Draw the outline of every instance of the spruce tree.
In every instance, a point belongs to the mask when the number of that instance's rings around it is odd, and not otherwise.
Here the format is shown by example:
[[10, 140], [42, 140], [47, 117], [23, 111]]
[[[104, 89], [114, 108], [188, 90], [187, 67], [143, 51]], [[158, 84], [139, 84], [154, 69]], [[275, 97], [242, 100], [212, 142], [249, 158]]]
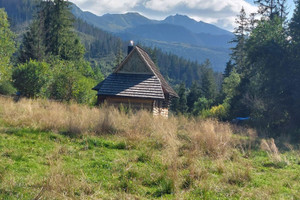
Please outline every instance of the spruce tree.
[[181, 83], [178, 90], [179, 102], [178, 109], [177, 107], [178, 112], [181, 112], [179, 113], [185, 114], [187, 112], [188, 108], [187, 103], [186, 88], [184, 83]]
[[6, 11], [5, 13], [4, 9], [0, 9], [0, 93], [7, 93], [7, 91], [4, 86], [9, 85], [9, 81], [11, 80], [11, 65], [10, 60], [12, 56], [12, 55], [15, 51], [14, 35], [12, 31], [10, 29], [10, 25], [8, 21]]
[[300, 32], [300, 0], [296, 0], [295, 3], [296, 7], [293, 16], [289, 25], [289, 34], [291, 39], [290, 42], [290, 62], [291, 69], [288, 78], [288, 80], [292, 97], [290, 108], [290, 112], [292, 115], [292, 119], [294, 120], [293, 124], [299, 127], [300, 127], [300, 101], [299, 103], [300, 95], [300, 89], [299, 91], [300, 85]]
[[179, 86], [178, 84], [176, 90], [178, 94], [179, 98], [173, 98], [172, 101], [171, 106], [171, 110], [175, 112], [177, 114], [182, 113], [180, 114], [185, 114], [187, 112], [188, 108], [187, 103], [186, 88], [184, 83], [182, 81]]
[[43, 60], [44, 55], [47, 57], [52, 56], [56, 56], [60, 59], [65, 60], [74, 60], [83, 59], [84, 54], [85, 50], [74, 30], [73, 25], [74, 20], [72, 14], [70, 10], [70, 3], [65, 0], [48, 0], [44, 1], [41, 1], [39, 6], [38, 11], [33, 22], [30, 27], [28, 32], [25, 34], [19, 58], [23, 62], [24, 62], [30, 59]]
[[263, 20], [269, 20], [267, 19], [273, 20], [275, 16], [282, 18], [280, 19], [285, 19], [287, 14], [286, 9], [286, 0], [255, 0], [254, 3], [258, 5], [259, 11], [258, 9], [258, 14], [261, 15]]
[[234, 65], [231, 59], [226, 63], [225, 71], [224, 69], [223, 77], [225, 78], [230, 76], [230, 74], [234, 68]]
[[201, 94], [201, 90], [199, 85], [195, 80], [192, 84], [192, 85], [188, 94], [187, 99], [188, 112], [191, 113], [194, 109], [194, 104], [198, 99], [199, 97], [200, 99]]
[[246, 53], [245, 44], [248, 37], [249, 27], [249, 25], [245, 10], [242, 8], [239, 15], [235, 22], [237, 26], [234, 30], [234, 39], [230, 42], [236, 44], [231, 50], [232, 51], [231, 55], [231, 59], [235, 62], [233, 64], [236, 68], [238, 73], [243, 73], [243, 72], [246, 68]]
[[45, 59], [45, 52], [46, 48], [44, 44], [44, 28], [43, 21], [41, 20], [34, 20], [30, 26], [29, 25], [29, 30], [24, 34], [23, 39], [18, 58], [21, 63], [24, 63], [30, 60], [34, 60], [41, 61]]
[[215, 100], [217, 96], [217, 87], [216, 82], [214, 76], [213, 70], [210, 67], [210, 62], [207, 60], [203, 65], [203, 72], [201, 78], [201, 92], [203, 96], [204, 97], [209, 100]]

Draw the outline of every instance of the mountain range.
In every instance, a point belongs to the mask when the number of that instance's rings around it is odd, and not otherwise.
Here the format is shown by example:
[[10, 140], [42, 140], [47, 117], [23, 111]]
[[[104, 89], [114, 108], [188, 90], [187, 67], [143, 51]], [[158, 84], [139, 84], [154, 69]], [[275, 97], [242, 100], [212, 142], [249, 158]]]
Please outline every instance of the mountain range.
[[146, 46], [159, 48], [166, 52], [174, 53], [187, 59], [201, 63], [209, 58], [215, 71], [223, 71], [229, 58], [230, 49], [232, 45], [229, 41], [233, 39], [233, 34], [216, 26], [200, 21], [198, 22], [186, 16], [177, 14], [173, 16], [168, 17], [163, 20], [152, 20], [145, 17], [138, 13], [134, 12], [123, 14], [106, 14], [102, 16], [98, 16], [90, 12], [83, 11], [73, 3], [72, 9], [72, 13], [77, 17], [96, 27], [111, 33], [126, 41], [133, 40], [136, 42]]
[[[152, 48], [156, 47], [160, 49], [164, 52], [168, 52], [192, 61], [196, 61], [202, 64], [207, 58], [211, 61], [213, 69], [216, 71], [223, 72], [227, 61], [229, 60], [230, 48], [232, 44], [227, 43], [232, 40], [233, 34], [227, 31], [210, 24], [203, 22], [198, 22], [186, 16], [177, 14], [177, 15], [167, 17], [163, 20], [152, 20], [145, 17], [138, 13], [133, 12], [124, 14], [106, 14], [102, 16], [98, 16], [92, 13], [83, 11], [73, 3], [71, 8], [74, 16], [99, 29], [106, 31], [108, 34], [97, 31], [97, 35], [107, 35], [104, 37], [99, 37], [99, 43], [94, 35], [79, 33], [86, 44], [86, 48], [93, 47], [93, 53], [97, 52], [97, 48], [102, 46], [111, 46], [112, 40], [116, 49], [118, 38], [121, 38], [126, 46], [129, 40], [133, 40], [143, 46], [147, 46]], [[0, 0], [0, 7], [3, 7], [8, 13], [14, 30], [17, 34], [19, 40], [21, 40], [22, 36], [32, 17], [35, 12], [35, 7], [40, 0]], [[99, 44], [94, 47], [89, 44], [93, 41]], [[109, 42], [104, 42], [105, 38], [111, 38]], [[85, 29], [89, 29], [85, 24]]]

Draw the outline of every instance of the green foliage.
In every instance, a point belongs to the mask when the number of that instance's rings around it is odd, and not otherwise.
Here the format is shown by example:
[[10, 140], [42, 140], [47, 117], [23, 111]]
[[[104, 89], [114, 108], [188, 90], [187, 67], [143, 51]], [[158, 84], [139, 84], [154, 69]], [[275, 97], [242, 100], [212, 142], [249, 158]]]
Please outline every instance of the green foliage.
[[52, 63], [53, 77], [53, 83], [49, 86], [50, 94], [50, 98], [62, 101], [69, 101], [73, 100], [79, 103], [83, 103], [90, 104], [93, 99], [94, 93], [91, 89], [97, 82], [93, 78], [93, 72], [89, 64], [83, 61], [81, 62], [63, 61], [56, 60]]
[[2, 81], [0, 84], [0, 94], [8, 95], [12, 95], [15, 94], [16, 90], [13, 86], [11, 82], [12, 81]]
[[28, 63], [18, 65], [14, 70], [13, 74], [14, 84], [17, 89], [21, 92], [21, 95], [32, 98], [41, 97], [47, 97], [49, 92], [48, 88], [52, 80], [51, 81], [52, 76], [52, 72], [50, 70], [49, 64], [48, 64], [44, 62], [39, 62], [30, 60]]
[[62, 101], [75, 101], [79, 103], [94, 104], [95, 94], [91, 89], [100, 81], [104, 78], [98, 66], [93, 68], [83, 58], [85, 51], [84, 47], [75, 33], [73, 25], [74, 20], [70, 10], [70, 2], [63, 0], [55, 0], [53, 1], [40, 1], [36, 15], [28, 30], [24, 35], [23, 40], [19, 54], [19, 61], [25, 63], [17, 67], [14, 71], [14, 84], [20, 91], [22, 95], [29, 97], [44, 97]]
[[201, 89], [197, 82], [193, 82], [192, 86], [191, 87], [187, 96], [187, 100], [188, 112], [190, 112], [191, 113], [194, 109], [194, 104], [198, 99], [201, 95]]
[[[15, 51], [14, 35], [10, 29], [10, 27], [9, 23], [7, 19], [7, 15], [4, 9], [0, 9], [0, 88], [2, 84], [6, 84], [4, 82], [10, 81], [11, 79], [11, 65], [10, 60], [12, 55]], [[4, 91], [0, 91], [1, 94]]]
[[[231, 54], [231, 58], [234, 62], [233, 64], [236, 69], [240, 73], [245, 70], [247, 61], [246, 58], [247, 57], [246, 52], [246, 47], [245, 43], [248, 36], [249, 30], [249, 24], [245, 10], [242, 8], [238, 17], [236, 20], [237, 27], [234, 29], [234, 33], [235, 37], [231, 42], [236, 44], [235, 47], [231, 48], [232, 52]], [[227, 67], [231, 68], [230, 63], [226, 63], [229, 65]], [[227, 71], [227, 75], [229, 74]]]
[[230, 104], [225, 103], [223, 104], [219, 104], [221, 105], [214, 106], [209, 110], [210, 116], [211, 117], [221, 120], [226, 119], [228, 115], [229, 105]]
[[237, 21], [239, 26], [235, 29], [237, 46], [232, 49], [232, 59], [235, 65], [233, 71], [231, 66], [228, 66], [222, 88], [223, 104], [229, 104], [229, 118], [234, 118], [240, 116], [251, 116], [251, 124], [257, 128], [262, 129], [273, 136], [288, 132], [294, 134], [299, 126], [299, 101], [300, 95], [298, 91], [299, 85], [299, 51], [299, 23], [299, 1], [296, 2], [296, 9], [288, 28], [286, 25], [285, 18], [285, 0], [279, 1], [270, 1], [260, 0], [256, 2], [260, 9], [261, 19], [253, 21], [251, 29], [247, 29], [247, 23], [243, 23], [254, 19], [247, 19], [243, 11]]
[[298, 131], [300, 128], [299, 129], [300, 119], [300, 101], [299, 103], [300, 95], [300, 78], [299, 80], [300, 74], [300, 21], [300, 1], [298, 0], [295, 3], [296, 7], [294, 13], [294, 14], [289, 25], [289, 33], [291, 37], [291, 45], [289, 55], [290, 53], [290, 59], [289, 57], [291, 67], [290, 71], [289, 82], [288, 86], [289, 86], [291, 94], [291, 101], [290, 103], [291, 105], [289, 109], [291, 114], [291, 118], [294, 122], [294, 124], [298, 124]]
[[217, 96], [217, 88], [216, 81], [214, 77], [213, 70], [209, 67], [210, 65], [209, 61], [207, 60], [205, 64], [204, 62], [204, 71], [201, 77], [201, 89], [203, 97], [206, 97], [204, 98], [215, 100], [215, 99]]
[[[287, 50], [287, 43], [285, 31], [280, 18], [275, 18], [271, 21], [262, 21], [253, 31], [247, 43], [249, 65], [249, 71], [245, 73], [247, 78], [242, 79], [241, 85], [249, 81], [248, 87], [244, 88], [245, 95], [244, 98], [246, 103], [254, 117], [253, 119], [258, 122], [261, 126], [268, 127], [272, 129], [276, 127], [281, 126], [287, 123], [289, 117], [286, 113], [288, 104], [286, 104], [289, 97], [287, 83], [286, 79], [289, 75], [289, 66], [285, 64], [289, 61], [286, 60]], [[250, 97], [252, 96], [256, 97], [253, 99]]]
[[73, 16], [70, 11], [70, 3], [64, 0], [56, 0], [52, 1], [41, 1], [39, 5], [39, 10], [34, 19], [23, 39], [23, 43], [20, 52], [19, 59], [21, 62], [25, 62], [31, 59], [42, 61], [45, 56], [57, 56], [61, 59], [66, 60], [73, 60], [82, 59], [84, 55], [85, 51], [84, 47], [77, 36], [74, 31], [73, 24]]
[[222, 91], [224, 95], [224, 102], [230, 103], [231, 99], [237, 95], [238, 95], [238, 87], [240, 83], [241, 79], [239, 74], [234, 70], [230, 73], [230, 75], [224, 79], [222, 87]]
[[175, 111], [176, 114], [184, 114], [186, 113], [188, 109], [187, 102], [186, 88], [184, 83], [181, 83], [178, 88], [177, 91], [179, 98], [174, 98], [171, 105], [171, 110]]
[[233, 69], [234, 69], [234, 63], [233, 65], [232, 60], [229, 60], [226, 64], [226, 68], [225, 68], [223, 76], [224, 76], [224, 78], [228, 77]]
[[202, 97], [198, 99], [194, 104], [193, 114], [196, 115], [202, 115], [201, 113], [205, 112], [207, 109], [208, 111], [211, 106], [213, 102], [212, 100], [209, 100], [204, 97]]
[[20, 48], [19, 54], [19, 58], [18, 58], [21, 63], [23, 63], [27, 62], [32, 59], [32, 60], [43, 61], [45, 58], [45, 49], [46, 51], [45, 42], [44, 40], [45, 36], [43, 31], [44, 27], [44, 22], [41, 20], [35, 19], [30, 25], [28, 31], [24, 34], [22, 44]]

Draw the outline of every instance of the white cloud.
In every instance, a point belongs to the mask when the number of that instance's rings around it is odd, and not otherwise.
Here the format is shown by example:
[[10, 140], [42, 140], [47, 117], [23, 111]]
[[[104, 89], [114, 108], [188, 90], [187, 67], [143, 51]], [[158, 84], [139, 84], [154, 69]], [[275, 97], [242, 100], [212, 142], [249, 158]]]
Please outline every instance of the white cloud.
[[256, 7], [252, 5], [244, 0], [72, 0], [75, 4], [81, 8], [81, 9], [93, 12], [94, 14], [101, 15], [108, 13], [124, 13], [130, 11], [136, 11], [141, 13], [148, 17], [156, 19], [161, 19], [169, 15], [172, 15], [178, 13], [187, 15], [195, 19], [205, 21], [203, 22], [212, 23], [228, 30], [232, 30], [234, 26], [234, 20], [240, 11], [243, 6], [247, 13], [256, 12]]
[[135, 7], [141, 1], [139, 0], [72, 0], [73, 4], [74, 3], [82, 9], [93, 13], [98, 15], [102, 15], [108, 13], [122, 13], [131, 10], [131, 8]]

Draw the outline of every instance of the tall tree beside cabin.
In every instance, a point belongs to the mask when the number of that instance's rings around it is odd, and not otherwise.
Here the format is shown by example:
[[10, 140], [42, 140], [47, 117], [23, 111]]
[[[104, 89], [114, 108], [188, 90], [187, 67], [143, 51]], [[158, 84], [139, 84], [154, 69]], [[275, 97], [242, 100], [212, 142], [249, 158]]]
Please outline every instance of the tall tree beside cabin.
[[97, 91], [98, 99], [98, 104], [101, 104], [105, 102], [109, 105], [118, 107], [121, 105], [128, 107], [134, 110], [145, 109], [153, 113], [153, 115], [160, 115], [168, 118], [168, 111], [171, 99], [174, 98], [178, 98], [177, 93], [171, 88], [145, 50], [138, 46], [133, 46], [133, 44], [128, 47], [128, 55], [121, 63], [112, 74], [111, 74], [103, 81], [92, 89]]

